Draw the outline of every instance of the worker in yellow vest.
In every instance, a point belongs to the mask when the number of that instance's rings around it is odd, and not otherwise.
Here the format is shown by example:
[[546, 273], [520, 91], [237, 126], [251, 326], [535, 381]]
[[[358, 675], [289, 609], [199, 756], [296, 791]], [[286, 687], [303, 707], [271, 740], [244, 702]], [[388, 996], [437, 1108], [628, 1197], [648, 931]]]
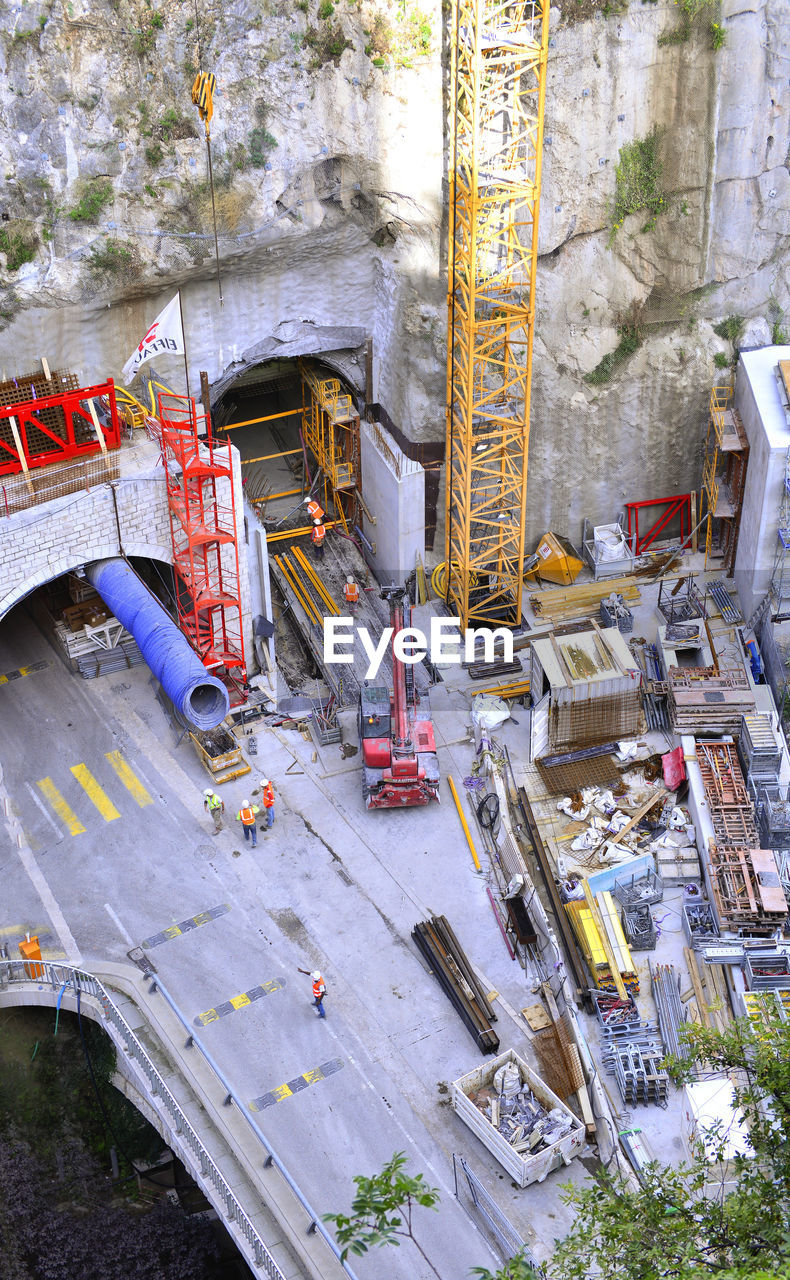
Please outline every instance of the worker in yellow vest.
[[211, 789], [204, 790], [204, 809], [211, 814], [214, 824], [214, 835], [219, 834], [223, 826], [222, 815], [224, 811], [224, 803], [220, 797]]
[[353, 615], [356, 611], [360, 596], [360, 590], [352, 575], [347, 575], [346, 582], [343, 589], [345, 601]]
[[260, 778], [261, 797], [265, 812], [267, 821], [267, 829], [271, 828], [274, 822], [274, 804], [275, 798], [272, 783], [268, 778]]
[[261, 812], [257, 805], [252, 804], [249, 800], [245, 800], [242, 805], [236, 816], [237, 820], [241, 821], [243, 829], [245, 841], [251, 839], [253, 848], [257, 846], [257, 833], [256, 816]]
[[311, 522], [317, 520], [321, 521], [325, 513], [324, 510], [314, 498], [309, 497], [304, 500], [307, 505], [307, 513]]
[[311, 541], [313, 545], [314, 554], [317, 559], [322, 559], [324, 551], [324, 541], [326, 532], [325, 527], [320, 519], [315, 519], [313, 523], [313, 527], [311, 531]]

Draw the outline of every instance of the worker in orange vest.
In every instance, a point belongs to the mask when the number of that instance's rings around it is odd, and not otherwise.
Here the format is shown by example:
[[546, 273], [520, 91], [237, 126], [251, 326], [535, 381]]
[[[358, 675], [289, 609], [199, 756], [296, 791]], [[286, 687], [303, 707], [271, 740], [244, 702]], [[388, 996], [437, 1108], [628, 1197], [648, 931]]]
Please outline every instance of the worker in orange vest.
[[307, 510], [308, 516], [311, 521], [322, 520], [325, 513], [323, 509], [320, 505], [314, 498], [309, 497], [304, 500], [307, 505]]
[[260, 781], [261, 796], [266, 815], [267, 823], [267, 829], [271, 828], [274, 822], [274, 793], [271, 781], [267, 778], [261, 778]]
[[311, 531], [311, 540], [316, 558], [322, 560], [324, 551], [324, 541], [326, 532], [325, 527], [320, 519], [313, 520], [313, 527]]
[[360, 597], [360, 590], [352, 575], [347, 575], [346, 582], [344, 585], [344, 598], [352, 614], [355, 614], [357, 605]]
[[317, 1008], [318, 1016], [322, 1018], [326, 1016], [323, 1004], [326, 988], [323, 978], [320, 971], [315, 971], [311, 974], [312, 980], [313, 1005]]
[[251, 838], [253, 847], [257, 846], [257, 832], [256, 817], [260, 811], [259, 806], [252, 804], [249, 800], [245, 800], [235, 818], [242, 822], [245, 842]]

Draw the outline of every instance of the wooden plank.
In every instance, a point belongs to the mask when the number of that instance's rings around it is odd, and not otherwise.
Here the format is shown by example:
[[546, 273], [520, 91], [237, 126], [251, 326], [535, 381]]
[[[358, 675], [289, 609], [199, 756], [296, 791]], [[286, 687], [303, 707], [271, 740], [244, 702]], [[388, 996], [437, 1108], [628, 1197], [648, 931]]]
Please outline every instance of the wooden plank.
[[705, 1025], [713, 1027], [713, 1021], [707, 1009], [707, 1004], [704, 997], [698, 968], [696, 955], [691, 948], [684, 947], [684, 955], [697, 1002], [700, 1020]]
[[663, 788], [639, 807], [629, 821], [616, 835], [615, 842], [620, 843], [624, 836], [628, 835], [631, 831], [659, 800], [663, 800], [669, 793]]
[[30, 476], [29, 468], [22, 444], [15, 417], [11, 415], [8, 420], [14, 439], [15, 444], [26, 482], [29, 493], [31, 497], [35, 497], [35, 491]]

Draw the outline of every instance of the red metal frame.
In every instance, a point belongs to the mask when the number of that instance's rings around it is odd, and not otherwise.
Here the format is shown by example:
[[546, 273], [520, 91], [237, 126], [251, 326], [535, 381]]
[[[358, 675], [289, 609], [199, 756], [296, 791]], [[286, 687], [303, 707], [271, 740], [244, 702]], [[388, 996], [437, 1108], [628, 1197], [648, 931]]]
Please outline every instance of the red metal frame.
[[[682, 546], [691, 533], [691, 493], [667, 498], [647, 500], [625, 504], [628, 515], [628, 542], [636, 534], [635, 554], [639, 555], [654, 542], [658, 535], [676, 515], [680, 515], [680, 538]], [[643, 507], [666, 506], [666, 510], [661, 513], [649, 530], [642, 536], [639, 532], [639, 512]]]
[[[99, 453], [101, 449], [87, 404], [87, 400], [103, 401], [109, 411], [110, 423], [99, 422], [106, 446], [110, 451], [120, 447], [121, 431], [116, 402], [114, 382], [110, 380], [105, 383], [64, 392], [9, 405], [0, 405], [0, 424], [14, 417], [18, 428], [26, 465], [29, 470], [68, 460], [77, 459]], [[25, 469], [14, 444], [10, 444], [0, 434], [0, 475], [20, 474]], [[60, 435], [37, 416], [45, 409], [61, 409], [63, 416], [64, 435]], [[34, 429], [52, 442], [52, 448], [35, 452], [29, 447], [28, 432]], [[81, 424], [90, 431], [90, 440], [78, 441], [77, 428]]]
[[[173, 549], [179, 625], [207, 668], [227, 685], [232, 705], [239, 705], [247, 699], [247, 681], [240, 593], [239, 559], [231, 444], [217, 448], [214, 443], [207, 416], [196, 412], [195, 400], [169, 393], [159, 393], [159, 410]], [[217, 494], [218, 479], [229, 480], [230, 505], [219, 503]], [[206, 437], [199, 440], [198, 425], [206, 427]]]

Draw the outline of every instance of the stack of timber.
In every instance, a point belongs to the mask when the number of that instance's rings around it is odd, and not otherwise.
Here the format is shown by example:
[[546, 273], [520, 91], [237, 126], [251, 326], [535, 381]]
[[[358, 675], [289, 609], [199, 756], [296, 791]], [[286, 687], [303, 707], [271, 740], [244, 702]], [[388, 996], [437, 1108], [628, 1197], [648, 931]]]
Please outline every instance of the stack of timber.
[[483, 1053], [493, 1053], [499, 1049], [499, 1038], [490, 1025], [497, 1017], [490, 1007], [487, 996], [445, 916], [435, 916], [414, 926], [412, 936], [418, 948]]
[[598, 582], [579, 584], [564, 589], [547, 591], [529, 596], [529, 602], [536, 616], [554, 622], [595, 616], [599, 616], [601, 601], [615, 592], [621, 597], [626, 607], [640, 602], [640, 590], [631, 576]]
[[679, 736], [683, 734], [736, 734], [740, 731], [742, 716], [754, 713], [755, 701], [745, 669], [721, 671], [714, 666], [698, 668], [671, 667], [667, 674], [670, 712], [673, 732]]

